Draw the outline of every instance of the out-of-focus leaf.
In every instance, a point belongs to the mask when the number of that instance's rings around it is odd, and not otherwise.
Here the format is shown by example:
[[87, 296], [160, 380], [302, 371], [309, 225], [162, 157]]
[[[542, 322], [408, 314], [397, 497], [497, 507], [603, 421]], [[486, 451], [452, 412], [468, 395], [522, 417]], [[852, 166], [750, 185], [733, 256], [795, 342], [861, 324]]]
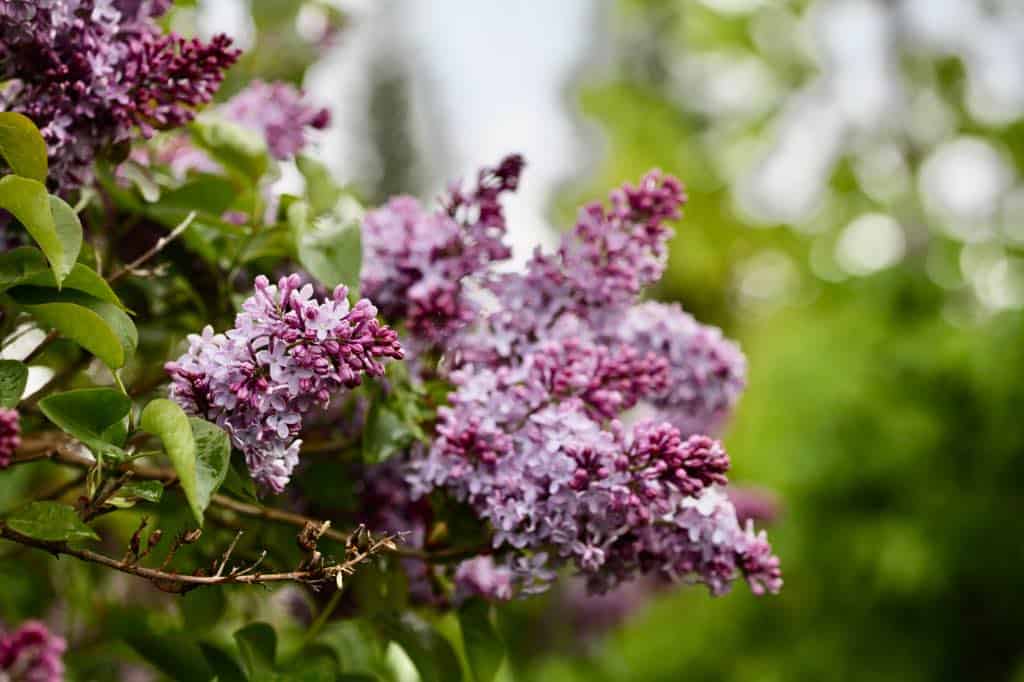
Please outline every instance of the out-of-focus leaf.
[[[140, 419], [140, 425], [143, 430], [159, 437], [170, 460], [177, 474], [181, 485], [197, 523], [203, 525], [205, 506], [201, 502], [198, 492], [196, 452], [196, 445], [189, 417], [184, 412], [176, 403], [166, 399], [157, 399], [149, 403], [142, 412]], [[206, 504], [210, 501], [207, 495]]]
[[298, 258], [303, 267], [329, 289], [342, 284], [347, 286], [354, 296], [358, 290], [362, 261], [361, 228], [362, 207], [353, 199], [342, 202], [334, 211], [314, 221], [308, 204], [301, 201], [294, 202], [288, 209], [288, 221], [295, 233]]
[[66, 337], [74, 341], [100, 359], [113, 370], [123, 366], [128, 356], [133, 353], [138, 343], [137, 331], [134, 324], [124, 311], [114, 304], [77, 291], [69, 290], [58, 291], [41, 287], [19, 286], [8, 291], [9, 296], [43, 323], [56, 329]]
[[296, 164], [306, 183], [305, 193], [314, 215], [318, 216], [333, 209], [343, 194], [343, 190], [334, 180], [327, 166], [320, 161], [306, 155], [299, 154], [296, 158]]
[[455, 652], [450, 643], [431, 625], [412, 612], [405, 612], [398, 615], [386, 617], [378, 617], [376, 621], [383, 635], [399, 644], [409, 657], [419, 672], [422, 682], [459, 682], [462, 678], [462, 670]]
[[414, 434], [403, 419], [386, 406], [376, 401], [371, 408], [362, 435], [362, 452], [364, 461], [368, 463], [377, 463], [385, 460], [411, 443], [414, 438]]
[[206, 661], [218, 682], [247, 682], [247, 677], [232, 657], [221, 649], [206, 642], [200, 642], [199, 646]]
[[504, 644], [490, 620], [490, 606], [482, 599], [470, 599], [457, 611], [466, 657], [476, 682], [492, 682], [500, 666], [505, 653]]
[[281, 666], [277, 678], [282, 681], [286, 680], [298, 682], [336, 682], [339, 674], [339, 665], [337, 656], [333, 649], [325, 645], [312, 645], [304, 648], [287, 664]]
[[181, 597], [178, 601], [184, 621], [185, 629], [191, 633], [198, 633], [207, 631], [216, 625], [224, 614], [227, 604], [225, 593], [219, 586], [208, 586], [193, 590]]
[[195, 143], [228, 169], [248, 179], [253, 184], [266, 173], [269, 165], [269, 157], [266, 143], [257, 133], [234, 123], [208, 115], [204, 115], [191, 124], [192, 137]]
[[28, 117], [16, 112], [0, 112], [0, 153], [14, 174], [45, 183], [48, 172], [47, 150], [45, 142], [38, 128]]
[[92, 449], [97, 456], [109, 454], [116, 456], [121, 454], [120, 448], [108, 440], [107, 435], [109, 428], [121, 421], [130, 412], [131, 400], [117, 390], [106, 388], [90, 388], [49, 395], [39, 401], [39, 408], [50, 421]]
[[183, 632], [158, 633], [153, 631], [142, 618], [136, 618], [131, 625], [119, 629], [121, 638], [143, 659], [174, 680], [193, 680], [204, 682], [213, 678], [213, 673], [198, 645]]
[[14, 531], [35, 539], [54, 542], [65, 541], [100, 540], [99, 536], [89, 527], [84, 524], [73, 507], [53, 501], [35, 501], [11, 513], [5, 520], [5, 524]]
[[273, 627], [266, 623], [253, 623], [235, 632], [234, 637], [239, 650], [243, 667], [251, 681], [273, 679], [277, 645], [277, 637]]
[[28, 376], [28, 369], [22, 362], [15, 360], [0, 360], [0, 407], [7, 408], [13, 408], [18, 404], [24, 392]]
[[39, 245], [49, 262], [58, 286], [68, 274], [76, 261], [82, 244], [82, 233], [81, 226], [73, 210], [58, 198], [50, 196], [41, 182], [15, 175], [8, 175], [0, 178], [0, 207], [11, 212]]

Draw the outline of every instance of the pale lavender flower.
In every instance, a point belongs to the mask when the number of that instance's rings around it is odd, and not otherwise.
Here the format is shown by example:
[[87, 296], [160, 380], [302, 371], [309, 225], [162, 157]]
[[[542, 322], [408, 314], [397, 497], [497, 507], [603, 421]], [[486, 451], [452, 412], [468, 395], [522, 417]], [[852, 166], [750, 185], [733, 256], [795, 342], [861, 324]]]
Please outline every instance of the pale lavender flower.
[[21, 443], [19, 414], [15, 409], [0, 408], [0, 470], [8, 467]]
[[11, 0], [0, 4], [0, 80], [10, 81], [0, 97], [0, 110], [23, 112], [42, 130], [50, 156], [51, 182], [62, 191], [69, 191], [91, 180], [91, 165], [95, 157], [129, 141], [136, 129], [147, 137], [155, 131], [177, 127], [192, 120], [198, 107], [209, 102], [220, 85], [225, 70], [236, 61], [239, 53], [230, 48], [231, 39], [219, 34], [208, 43], [161, 34], [152, 17], [166, 9], [166, 2], [149, 2], [98, 0]]
[[199, 335], [190, 335], [188, 350], [178, 361], [166, 364], [172, 379], [171, 396], [190, 413], [213, 421], [228, 430], [235, 446], [243, 452], [255, 481], [276, 493], [284, 489], [299, 458], [302, 416], [314, 407], [325, 407], [338, 391], [359, 385], [363, 375], [382, 376], [382, 359], [403, 357], [395, 332], [376, 320], [376, 310], [366, 298], [350, 307], [345, 286], [337, 288], [330, 299], [317, 301], [312, 284], [303, 284], [300, 275], [281, 278], [275, 287], [263, 276], [256, 278], [254, 295], [245, 301], [232, 329], [217, 335], [209, 326]]
[[734, 343], [723, 337], [719, 329], [700, 324], [677, 304], [648, 302], [631, 307], [623, 316], [608, 320], [602, 335], [646, 352], [652, 352], [668, 361], [669, 376], [665, 389], [650, 401], [659, 417], [672, 423], [685, 433], [716, 433], [732, 410], [745, 386], [746, 360]]
[[36, 621], [27, 621], [16, 630], [5, 635], [0, 632], [0, 679], [16, 682], [61, 682], [64, 678], [64, 666], [62, 658], [67, 646], [64, 639], [51, 633], [43, 623]]
[[307, 142], [306, 128], [321, 130], [329, 126], [330, 114], [327, 109], [312, 106], [305, 100], [305, 94], [289, 84], [280, 82], [269, 83], [256, 80], [225, 103], [220, 112], [228, 119], [262, 134], [273, 157], [282, 160], [292, 157], [304, 148]]
[[487, 555], [483, 555], [461, 562], [457, 568], [454, 577], [456, 602], [461, 602], [472, 597], [478, 597], [491, 601], [507, 601], [514, 596], [513, 586], [514, 576], [513, 571], [506, 566], [497, 565], [492, 557]]

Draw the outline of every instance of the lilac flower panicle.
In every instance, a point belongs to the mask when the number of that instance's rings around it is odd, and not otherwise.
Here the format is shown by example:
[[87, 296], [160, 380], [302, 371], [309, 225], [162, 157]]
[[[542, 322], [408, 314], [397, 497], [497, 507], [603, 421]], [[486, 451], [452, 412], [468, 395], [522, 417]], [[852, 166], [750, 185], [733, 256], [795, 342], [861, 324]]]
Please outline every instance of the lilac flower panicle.
[[[584, 208], [575, 229], [553, 254], [535, 253], [525, 272], [501, 274], [475, 269], [493, 301], [473, 312], [471, 324], [457, 327], [447, 340], [442, 372], [455, 388], [438, 414], [435, 439], [426, 454], [411, 456], [409, 481], [416, 496], [441, 488], [468, 504], [493, 530], [493, 555], [465, 563], [455, 575], [458, 589], [495, 598], [542, 589], [561, 565], [570, 565], [585, 578], [591, 592], [605, 592], [644, 573], [707, 585], [714, 595], [724, 593], [735, 579], [745, 578], [755, 593], [775, 592], [782, 586], [778, 564], [764, 535], [742, 525], [724, 492], [730, 460], [719, 442], [704, 434], [720, 424], [743, 388], [744, 356], [715, 329], [700, 325], [677, 306], [636, 303], [641, 290], [662, 275], [671, 230], [665, 222], [679, 217], [685, 195], [679, 181], [653, 171], [638, 184], [612, 193], [608, 208], [596, 204]], [[417, 286], [434, 250], [430, 237], [443, 244], [457, 231], [443, 219], [455, 214], [425, 214], [413, 201], [400, 198], [367, 219], [367, 231], [377, 235], [370, 284], [394, 300], [393, 314], [401, 318], [403, 296]], [[653, 418], [626, 425], [634, 406], [652, 406]], [[404, 315], [415, 342], [421, 331]], [[437, 286], [453, 286], [453, 279], [442, 277]]]
[[41, 129], [50, 155], [51, 180], [61, 192], [71, 190], [91, 180], [91, 164], [96, 156], [129, 141], [137, 128], [145, 137], [156, 131], [180, 126], [194, 118], [196, 108], [209, 102], [220, 85], [225, 71], [240, 55], [225, 35], [216, 35], [208, 43], [161, 33], [152, 19], [167, 9], [167, 0], [9, 0], [0, 4], [0, 81], [11, 81], [0, 96], [0, 110], [23, 112]]
[[8, 467], [21, 443], [19, 414], [15, 409], [0, 408], [0, 470]]
[[37, 621], [27, 621], [16, 630], [7, 634], [0, 633], [0, 679], [16, 682], [61, 682], [64, 678], [64, 666], [62, 658], [67, 646], [64, 639], [51, 633], [45, 625]]
[[292, 157], [305, 147], [307, 142], [306, 128], [321, 130], [330, 124], [330, 114], [327, 109], [313, 107], [305, 99], [304, 94], [290, 84], [278, 82], [270, 83], [257, 80], [252, 82], [244, 89], [225, 103], [221, 112], [228, 119], [246, 127], [260, 132], [266, 140], [272, 156], [280, 161]]
[[276, 493], [284, 489], [298, 460], [303, 415], [315, 407], [324, 407], [339, 390], [359, 386], [363, 375], [382, 376], [384, 359], [404, 356], [394, 331], [378, 322], [376, 308], [365, 298], [350, 307], [345, 286], [339, 287], [324, 301], [316, 300], [312, 284], [304, 284], [299, 275], [290, 275], [273, 286], [265, 276], [256, 278], [254, 295], [245, 301], [232, 329], [218, 335], [209, 327], [189, 338], [189, 349], [180, 359], [165, 366], [172, 379], [171, 396], [191, 414], [211, 420], [228, 430], [234, 445], [244, 452], [254, 480]]
[[476, 185], [466, 191], [454, 185], [447, 197], [435, 211], [424, 210], [416, 199], [398, 196], [383, 207], [367, 213], [363, 223], [364, 260], [360, 289], [379, 305], [387, 319], [403, 318], [413, 340], [425, 346], [442, 344], [477, 317], [477, 306], [468, 294], [465, 279], [483, 274], [492, 263], [509, 258], [510, 250], [504, 242], [506, 222], [501, 200], [503, 193], [517, 190], [523, 163], [522, 156], [511, 155], [492, 168], [486, 168], [478, 174]]
[[454, 575], [456, 602], [461, 602], [472, 597], [480, 597], [489, 601], [508, 601], [514, 596], [513, 585], [515, 577], [513, 571], [506, 566], [497, 565], [491, 556], [483, 555], [461, 562], [458, 566]]

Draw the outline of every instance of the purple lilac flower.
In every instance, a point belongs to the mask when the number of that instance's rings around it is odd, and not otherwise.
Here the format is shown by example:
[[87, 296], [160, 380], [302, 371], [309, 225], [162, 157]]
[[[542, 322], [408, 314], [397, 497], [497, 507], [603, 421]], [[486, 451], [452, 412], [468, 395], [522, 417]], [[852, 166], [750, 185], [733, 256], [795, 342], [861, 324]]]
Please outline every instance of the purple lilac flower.
[[274, 158], [284, 160], [298, 153], [306, 144], [306, 128], [323, 129], [330, 124], [330, 112], [324, 108], [316, 108], [307, 103], [302, 92], [287, 83], [268, 83], [257, 80], [226, 102], [221, 110], [225, 117], [243, 126], [262, 133]]
[[65, 639], [52, 634], [45, 625], [37, 621], [28, 621], [15, 631], [5, 635], [0, 633], [0, 679], [16, 682], [61, 682], [64, 678], [64, 666], [62, 657], [66, 649]]
[[8, 467], [17, 449], [21, 445], [19, 414], [15, 409], [0, 408], [0, 470]]
[[382, 376], [382, 359], [403, 357], [395, 332], [378, 321], [376, 308], [365, 298], [350, 307], [345, 286], [336, 288], [331, 299], [315, 300], [313, 284], [303, 284], [299, 275], [290, 275], [273, 286], [265, 276], [256, 277], [254, 295], [245, 301], [232, 329], [217, 335], [209, 325], [200, 335], [190, 335], [188, 352], [166, 367], [172, 378], [171, 396], [191, 414], [214, 421], [229, 432], [236, 447], [243, 451], [254, 480], [276, 493], [284, 489], [298, 460], [303, 415], [314, 407], [326, 407], [333, 394], [360, 384], [363, 375]]
[[513, 584], [516, 576], [511, 569], [506, 566], [496, 564], [492, 556], [484, 555], [461, 562], [457, 568], [454, 577], [456, 602], [461, 602], [472, 597], [480, 597], [489, 601], [508, 601], [514, 596]]
[[736, 345], [723, 337], [719, 329], [700, 324], [677, 304], [649, 302], [631, 307], [624, 316], [609, 321], [604, 336], [665, 358], [669, 365], [669, 378], [665, 389], [650, 402], [660, 417], [672, 423], [685, 433], [715, 433], [732, 410], [745, 386], [746, 360]]
[[[468, 504], [492, 527], [496, 565], [511, 570], [509, 585], [527, 581], [536, 589], [559, 565], [570, 564], [586, 578], [591, 591], [602, 592], [646, 572], [707, 585], [715, 595], [723, 592], [741, 575], [756, 593], [779, 590], [779, 565], [764, 537], [740, 526], [734, 509], [722, 492], [729, 460], [720, 443], [692, 430], [695, 423], [710, 427], [728, 411], [742, 385], [742, 356], [713, 331], [699, 326], [677, 308], [635, 304], [639, 291], [662, 275], [670, 229], [664, 222], [678, 217], [685, 198], [679, 181], [651, 172], [638, 184], [612, 193], [610, 209], [595, 204], [584, 209], [576, 227], [554, 254], [535, 253], [525, 273], [482, 278], [495, 300], [479, 322], [450, 341], [446, 375], [454, 386], [447, 406], [439, 409], [435, 440], [427, 455], [414, 461], [410, 482], [417, 496], [441, 487]], [[644, 420], [628, 428], [621, 422], [625, 412], [643, 402], [671, 412], [671, 421]]]
[[0, 97], [0, 110], [23, 112], [40, 127], [50, 154], [51, 181], [62, 191], [69, 191], [89, 181], [94, 157], [128, 141], [136, 128], [144, 135], [183, 125], [193, 118], [197, 107], [209, 102], [220, 85], [225, 70], [235, 62], [239, 54], [225, 35], [217, 35], [208, 43], [160, 33], [152, 18], [166, 9], [168, 2], [129, 0], [12, 0], [0, 4], [0, 81], [11, 81]]
[[749, 520], [757, 521], [770, 524], [778, 518], [781, 512], [778, 496], [769, 490], [753, 487], [743, 487], [731, 486], [727, 491], [728, 496], [736, 511], [737, 517], [741, 524], [745, 524]]
[[409, 197], [396, 197], [383, 207], [367, 213], [363, 223], [363, 241], [364, 257], [361, 286], [363, 292], [377, 302], [387, 319], [404, 319], [411, 337], [422, 346], [434, 346], [451, 339], [452, 335], [469, 324], [477, 316], [477, 307], [468, 294], [464, 279], [483, 274], [492, 263], [509, 258], [510, 250], [504, 242], [506, 223], [500, 195], [517, 189], [523, 161], [521, 156], [511, 155], [492, 168], [485, 168], [479, 174], [475, 186], [465, 191], [454, 185], [439, 208], [433, 211], [424, 210], [416, 199]]

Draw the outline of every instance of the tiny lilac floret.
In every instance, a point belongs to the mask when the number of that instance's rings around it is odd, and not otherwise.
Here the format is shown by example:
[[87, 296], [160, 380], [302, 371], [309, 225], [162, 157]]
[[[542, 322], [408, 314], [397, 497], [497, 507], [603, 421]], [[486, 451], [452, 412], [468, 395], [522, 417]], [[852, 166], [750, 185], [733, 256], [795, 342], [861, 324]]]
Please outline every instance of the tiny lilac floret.
[[21, 443], [19, 414], [15, 409], [0, 408], [0, 470], [8, 467], [13, 459], [15, 453]]
[[16, 630], [7, 634], [0, 633], [0, 679], [15, 682], [62, 682], [64, 675], [63, 655], [67, 647], [64, 639], [51, 633], [43, 623], [36, 621], [27, 621]]

